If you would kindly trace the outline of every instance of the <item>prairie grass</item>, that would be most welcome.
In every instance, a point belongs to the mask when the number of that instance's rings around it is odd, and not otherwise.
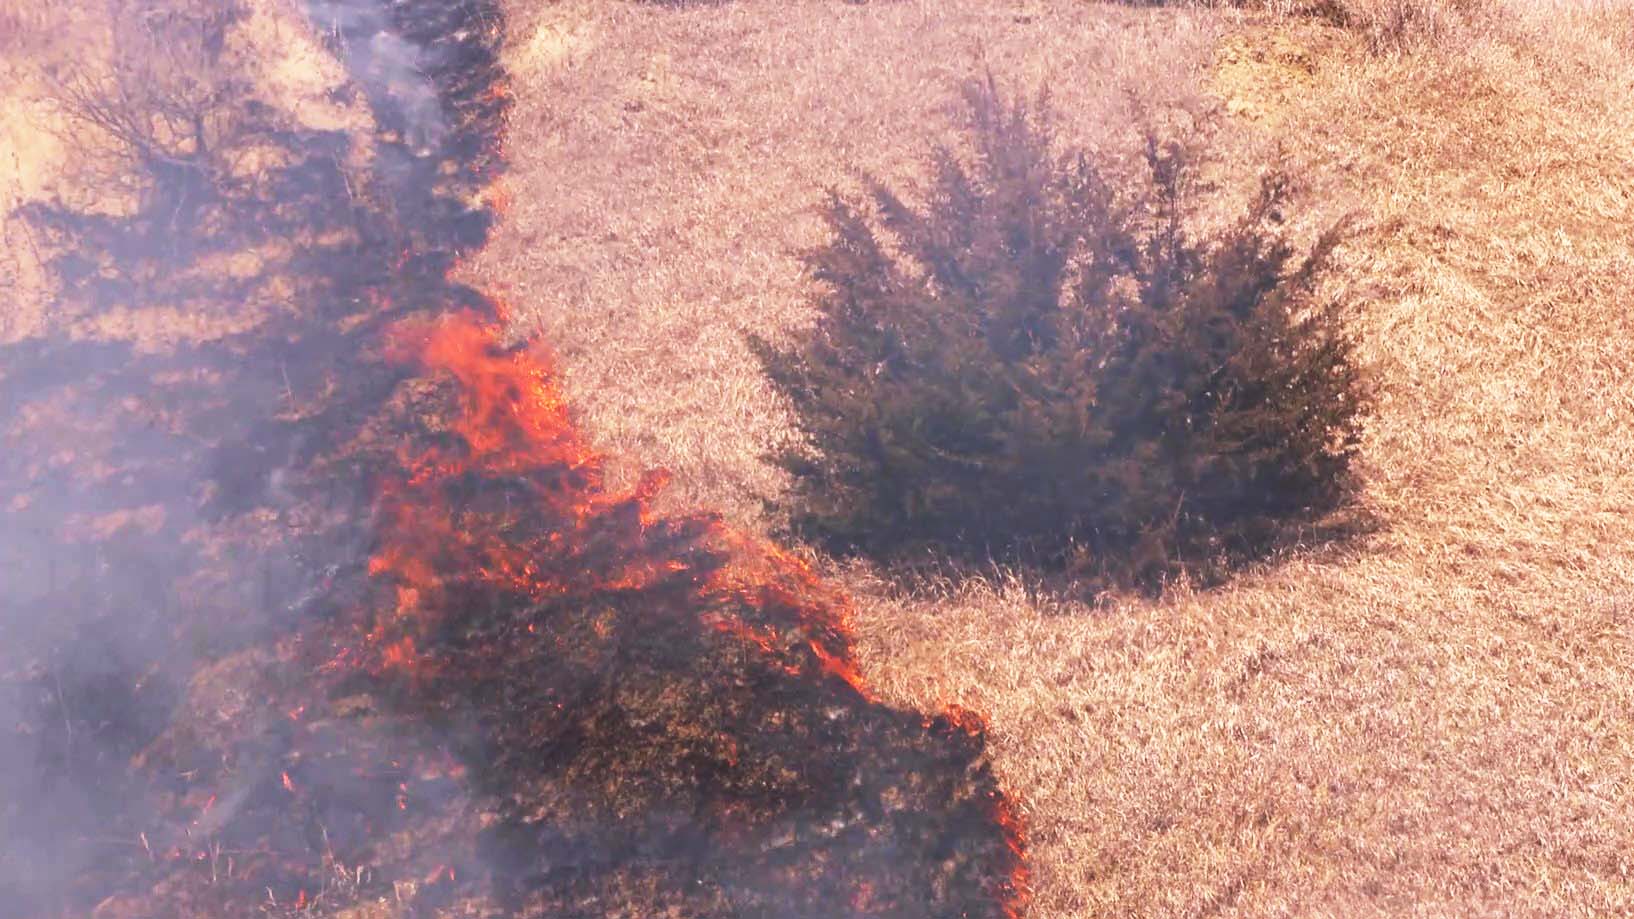
[[[985,64],[1013,86],[1050,85],[1068,142],[1121,151],[1133,140],[1131,107],[1213,96],[1231,117],[1220,145],[1240,167],[1216,177],[1235,194],[1274,147],[1308,179],[1310,227],[1355,210],[1363,232],[1342,254],[1340,283],[1383,393],[1364,451],[1369,536],[1290,549],[1218,590],[1090,601],[1023,569],[954,573],[904,589],[893,573],[857,565],[834,571],[859,598],[858,634],[869,680],[886,698],[917,707],[955,701],[988,714],[997,769],[1029,819],[1036,917],[1259,915],[1617,915],[1634,908],[1634,279],[1634,6],[1615,0],[1495,0],[1467,10],[1444,0],[1343,0],[1348,26],[1291,8],[1136,7],[1082,0],[754,0],[676,8],[606,0],[514,1],[509,59],[516,95],[499,233],[463,270],[512,302],[518,335],[540,335],[557,349],[568,390],[601,448],[676,473],[673,505],[714,509],[747,528],[777,529],[783,478],[764,456],[790,436],[789,419],[743,341],[747,332],[776,338],[812,320],[796,250],[820,240],[822,190],[868,171],[897,186],[923,181],[924,150],[947,135],[959,81]],[[0,209],[58,186],[61,157],[25,57],[60,54],[43,5],[0,2]],[[36,321],[46,295],[24,257],[30,243],[8,221],[0,261],[0,339]],[[1384,41],[1359,12],[1407,10],[1411,41]]]
[[[1013,85],[1050,84],[1071,141],[1117,149],[1129,139],[1129,105],[1212,94],[1233,114],[1225,143],[1244,167],[1220,181],[1240,189],[1273,145],[1308,177],[1311,225],[1356,210],[1363,232],[1342,254],[1343,285],[1383,392],[1364,453],[1370,536],[1290,550],[1216,591],[1088,602],[1023,570],[956,575],[908,589],[861,564],[837,573],[859,597],[859,633],[869,680],[888,698],[916,706],[958,701],[989,715],[997,768],[1030,820],[1036,917],[1258,915],[1611,915],[1634,909],[1634,537],[1634,94],[1633,16],[1623,4],[1501,2],[1459,17],[1441,39],[1386,48],[1365,29],[1236,9],[1143,8],[1062,0],[922,0],[854,5],[815,0],[756,0],[685,10],[583,0],[544,5],[516,0],[510,61],[518,100],[510,137],[509,209],[496,238],[465,270],[486,286],[507,288],[521,334],[540,334],[558,350],[568,389],[603,448],[676,473],[675,504],[719,509],[742,526],[775,528],[782,479],[763,456],[789,436],[789,421],[742,341],[748,331],[774,337],[811,320],[796,250],[817,240],[821,191],[865,169],[897,185],[920,180],[928,141],[945,137],[957,82],[985,62]]]
[[[1314,18],[1356,32],[1374,53],[1393,53],[1423,45],[1445,45],[1461,36],[1470,20],[1492,8],[1493,0],[1194,0],[1205,7],[1215,9],[1244,9],[1286,21],[1291,18]]]

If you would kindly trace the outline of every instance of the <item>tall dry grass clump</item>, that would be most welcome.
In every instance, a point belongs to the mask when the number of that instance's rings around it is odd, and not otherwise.
[[[1204,5],[1214,7],[1233,7],[1265,12],[1278,17],[1315,17],[1361,33],[1375,52],[1398,51],[1417,46],[1444,44],[1456,36],[1472,16],[1490,5],[1490,0],[1205,0]]]
[[[1361,31],[1366,37],[1370,46],[1377,51],[1399,50],[1417,44],[1442,44],[1451,40],[1471,15],[1483,6],[1483,0],[1341,0],[1330,3],[1333,17],[1341,24]]]
[[[767,371],[794,408],[804,445],[780,457],[794,480],[795,518],[804,531],[835,549],[889,557],[928,547],[960,554],[1065,561],[1083,573],[1118,582],[1152,584],[1179,571],[1216,575],[1222,561],[1264,549],[1284,519],[1334,505],[1344,497],[1368,392],[1335,303],[1316,291],[1342,232],[1335,226],[1301,252],[1280,228],[1290,201],[1291,177],[1273,168],[1235,221],[1207,233],[1192,232],[1211,190],[1198,176],[1207,153],[1196,142],[1167,139],[1151,128],[1135,168],[1084,151],[1055,152],[1048,105],[1003,97],[990,77],[968,86],[970,155],[937,149],[929,193],[918,207],[876,181],[865,201],[831,195],[826,211],[830,238],[807,258],[823,289],[817,323],[786,351],[758,344]]]

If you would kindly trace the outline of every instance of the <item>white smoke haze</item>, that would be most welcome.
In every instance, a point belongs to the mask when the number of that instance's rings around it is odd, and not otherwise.
[[[408,41],[392,29],[383,4],[371,2],[338,2],[334,0],[318,0],[307,5],[313,21],[336,36],[357,35],[368,36],[360,41],[341,38],[341,50],[348,72],[370,91],[376,103],[394,110],[403,123],[404,141],[417,156],[428,156],[447,138],[448,124],[435,86],[425,72],[439,62],[434,51]]]
[[[477,465],[421,483],[415,458],[480,452],[450,430],[463,380],[456,370],[392,356],[404,327],[475,330],[471,361],[507,380],[499,403],[576,440],[574,423],[535,404],[537,377],[516,375],[522,353],[501,349],[495,302],[447,277],[457,255],[483,243],[494,214],[470,204],[495,176],[507,97],[497,56],[504,26],[493,0],[316,0],[306,6],[310,29],[347,80],[312,79],[290,106],[253,85],[263,62],[207,60],[210,130],[152,156],[138,130],[112,139],[143,195],[127,212],[94,213],[53,201],[24,210],[49,246],[61,323],[0,353],[0,868],[0,915],[136,919],[357,913],[353,905],[391,903],[389,916],[436,915],[456,895],[486,914],[565,915],[631,899],[629,910],[824,918],[879,896],[899,904],[892,914],[1001,916],[1017,854],[975,723],[887,707],[866,694],[851,659],[841,603],[796,559],[771,548],[720,583],[730,539],[713,516],[649,516],[648,495],[605,488],[596,455],[499,469]],[[449,598],[417,604],[403,572],[370,570],[389,549],[411,546],[428,532],[446,534],[424,559]],[[413,625],[415,611],[448,619],[420,636],[439,656],[422,671],[393,661],[389,630]],[[556,569],[518,586],[458,550],[466,538]],[[87,85],[80,111],[143,111],[176,94],[126,92],[127,81]],[[205,4],[204,15],[234,22],[213,46],[240,48],[241,15]],[[128,0],[178,10],[197,0]]]
[[[367,496],[342,482],[314,483],[306,467],[325,447],[327,421],[292,417],[333,385],[344,340],[299,344],[300,322],[263,307],[264,291],[297,292],[314,318],[334,307],[323,301],[365,280],[323,275],[359,270],[358,262],[304,247],[329,224],[349,229],[346,190],[369,179],[341,175],[345,150],[373,125],[335,116],[314,119],[324,131],[247,99],[217,97],[208,80],[260,62],[233,58],[267,36],[244,37],[243,16],[224,7],[200,11],[182,0],[124,23],[140,40],[117,45],[138,59],[63,64],[62,85],[81,156],[110,154],[112,182],[149,188],[129,219],[42,205],[18,217],[38,227],[60,285],[54,322],[30,339],[0,348],[0,787],[0,901],[24,914],[62,904],[71,885],[142,848],[173,846],[193,832],[208,837],[231,821],[275,760],[246,771],[193,827],[169,823],[130,774],[131,763],[181,703],[201,662],[318,611],[343,578],[356,579],[368,550]],[[323,3],[310,23],[374,35],[344,43],[347,59],[339,63],[424,157],[448,136],[435,86],[419,71],[429,58],[389,29],[379,4]],[[270,138],[296,163],[306,156],[317,171],[249,175],[259,188],[201,159],[258,163],[241,155]],[[189,331],[184,314],[168,312],[179,295],[197,308],[239,317],[217,330]],[[189,103],[221,105],[195,144],[170,127],[189,119]],[[126,317],[138,330],[175,328],[132,345],[108,317]],[[267,240],[268,216],[296,220],[291,238]],[[217,252],[236,267],[223,275],[202,259]],[[94,253],[104,266],[82,264],[75,249]],[[174,142],[160,150],[143,147],[150,137]],[[165,48],[168,27],[187,41]],[[156,169],[140,176],[119,176],[117,169]]]

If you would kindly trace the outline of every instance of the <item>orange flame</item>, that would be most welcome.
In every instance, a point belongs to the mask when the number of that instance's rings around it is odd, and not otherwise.
[[[1007,919],[1018,919],[1025,914],[1032,897],[1031,874],[1026,858],[1025,835],[1025,823],[1012,798],[995,792],[993,803],[993,818],[1004,833],[1006,843],[1012,854],[1014,866],[1007,881],[1008,890],[1004,909]]]
[[[450,436],[440,445],[402,458],[402,472],[382,487],[383,541],[369,563],[370,574],[395,589],[394,601],[368,632],[363,653],[381,670],[423,675],[438,665],[421,652],[422,640],[453,614],[444,573],[478,578],[488,587],[534,600],[593,591],[634,591],[690,572],[689,564],[640,545],[653,522],[650,505],[669,479],[663,471],[649,473],[630,489],[611,489],[604,482],[604,457],[589,447],[574,421],[546,356],[538,349],[504,349],[500,330],[467,313],[400,325],[391,336],[387,352],[397,360],[418,363],[434,377],[456,382],[456,412],[442,422]],[[872,700],[853,656],[850,600],[826,585],[809,563],[761,538],[737,533],[710,519],[704,537],[727,561],[699,572],[693,589],[701,625],[730,636],[771,659],[793,676],[837,680],[861,697]],[[1006,916],[1020,916],[1030,895],[1022,820],[1011,801],[995,791],[991,813],[1014,859],[1004,898]],[[618,519],[631,543],[589,565],[574,553],[605,532],[608,519]],[[506,500],[496,511],[490,501],[477,516],[451,498],[466,483],[498,484]],[[986,732],[980,715],[949,705],[940,718],[975,738]],[[509,538],[510,525],[528,522],[527,538]],[[526,631],[539,640],[551,640],[528,624]],[[732,610],[750,610],[756,621],[747,621]],[[398,796],[397,807],[407,809],[407,795]]]
[[[408,670],[425,664],[416,650],[415,635],[435,626],[444,612],[442,571],[479,572],[489,583],[520,595],[541,598],[584,588],[546,573],[562,566],[541,565],[539,554],[581,544],[590,521],[631,508],[641,530],[651,525],[650,502],[669,480],[665,471],[649,472],[630,490],[609,490],[603,483],[604,457],[588,448],[574,423],[544,354],[500,348],[498,331],[466,313],[432,322],[416,322],[397,328],[388,350],[398,360],[412,360],[459,383],[459,412],[447,424],[458,445],[402,458],[406,474],[384,486],[384,504],[393,525],[369,564],[370,572],[396,585],[395,615],[369,633],[383,668]],[[772,625],[717,621],[712,626],[771,653],[804,643],[824,671],[865,693],[849,638],[850,605],[824,586],[809,564],[764,541],[734,533],[716,524],[711,535],[734,560],[699,583],[700,609],[720,609],[728,599],[765,612],[767,619],[798,633],[789,641]],[[458,514],[437,491],[467,475],[486,478],[528,480],[527,499],[535,503],[514,512],[562,523],[546,544],[510,541],[458,524]],[[630,550],[598,586],[610,590],[635,590],[688,569],[684,562]]]

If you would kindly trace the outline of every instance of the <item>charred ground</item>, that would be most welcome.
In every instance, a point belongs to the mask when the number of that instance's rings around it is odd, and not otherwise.
[[[113,213],[60,201],[27,209],[60,291],[48,323],[4,352],[5,500],[8,589],[3,601],[7,841],[0,853],[0,886],[20,915],[242,915],[305,912],[360,915],[1006,915],[1025,895],[1017,825],[984,760],[982,727],[969,716],[923,716],[874,703],[855,675],[843,601],[794,559],[703,516],[659,517],[647,508],[660,476],[624,491],[604,483],[601,457],[582,443],[543,356],[504,347],[499,304],[447,278],[458,257],[484,242],[509,97],[497,56],[506,22],[496,3],[311,3],[304,25],[349,74],[336,91],[367,116],[368,132],[304,127],[248,94],[194,93],[200,80],[231,80],[231,16],[144,18],[145,29],[186,28],[204,52],[166,100],[235,106],[197,130],[115,139],[109,168],[130,170],[140,185],[131,207]],[[92,103],[143,104],[141,66],[78,81],[80,128],[108,130]],[[109,323],[160,331],[120,341]]]

